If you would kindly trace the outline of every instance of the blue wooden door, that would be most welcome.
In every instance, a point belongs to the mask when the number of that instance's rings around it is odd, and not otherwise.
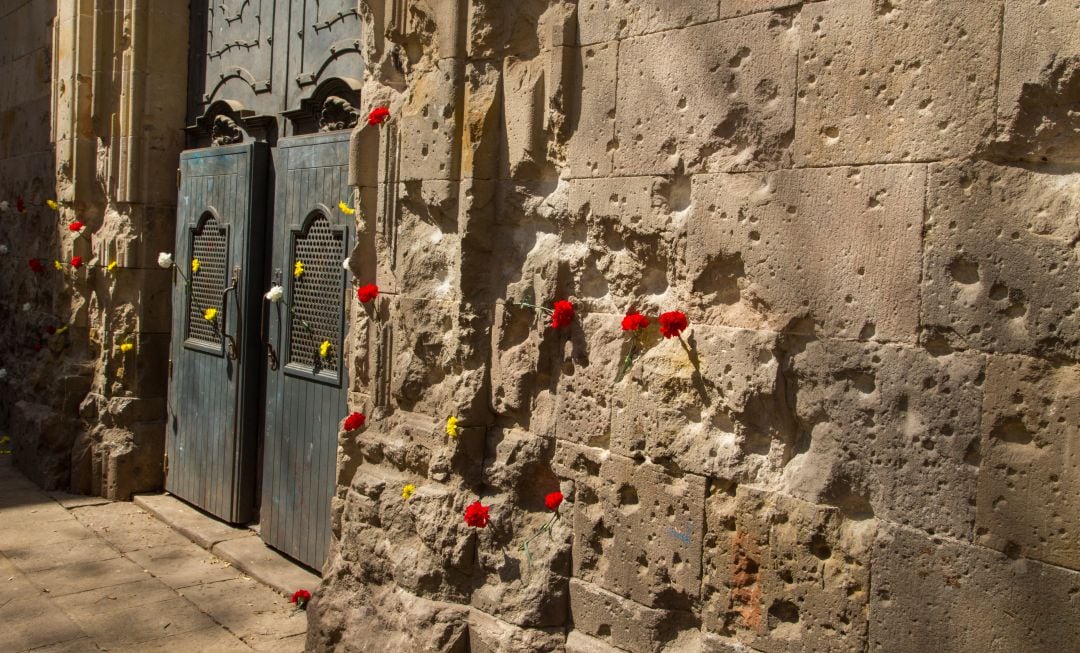
[[[258,401],[260,353],[257,322],[249,317],[258,312],[264,276],[264,235],[267,145],[253,143],[187,151],[182,154],[175,248],[168,427],[167,431],[166,490],[229,522],[244,523],[253,518],[259,410]],[[193,269],[192,259],[199,259],[198,271]]]
[[[354,243],[354,221],[336,208],[339,201],[348,199],[348,131],[282,139],[277,144],[274,235],[272,249],[271,282],[285,287],[285,303],[267,303],[267,335],[265,435],[262,476],[261,536],[269,545],[318,570],[328,554],[330,535],[330,509],[334,488],[338,427],[347,407],[347,382],[343,352],[350,284],[342,264]],[[303,271],[297,274],[298,261]]]

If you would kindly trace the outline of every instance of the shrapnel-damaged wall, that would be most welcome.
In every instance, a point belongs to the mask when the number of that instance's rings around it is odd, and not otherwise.
[[[356,132],[354,169],[368,241],[360,258],[374,262],[382,296],[352,324],[354,407],[372,416],[366,431],[340,439],[334,549],[310,612],[309,646],[314,650],[519,651],[1058,651],[1080,642],[1080,471],[1076,457],[1080,393],[1080,5],[1074,0],[579,0],[388,0],[359,3],[370,26],[365,105],[390,105],[392,123]],[[628,374],[615,381],[629,344],[619,321],[632,306],[649,315],[683,309],[692,323],[681,343],[652,331]],[[519,302],[546,303],[571,298],[578,312],[569,330],[554,330]],[[520,546],[547,521],[543,495],[558,488],[568,497],[550,534]],[[478,498],[491,508],[491,525],[475,530],[462,522],[464,507]],[[449,415],[464,425],[456,440],[443,432]]]

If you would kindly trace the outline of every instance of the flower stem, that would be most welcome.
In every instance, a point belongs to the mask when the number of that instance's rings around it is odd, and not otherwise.
[[[552,315],[554,314],[554,310],[545,307],[534,305],[527,302],[523,301],[518,304],[522,308],[530,308],[542,311]]]
[[[634,332],[635,333],[630,349],[625,357],[615,380],[616,382],[620,381],[629,370],[632,365],[634,356],[640,342],[640,330]]]

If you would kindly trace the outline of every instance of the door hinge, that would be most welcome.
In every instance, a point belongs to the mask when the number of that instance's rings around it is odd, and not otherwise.
[[[169,458],[167,452],[163,458],[163,472],[165,477],[169,476],[168,475],[169,467]]]
[[[181,187],[181,170],[179,167],[176,172],[176,185],[178,191]]]
[[[170,358],[168,361],[168,372],[167,377],[171,379],[172,378],[173,368],[173,360]]]

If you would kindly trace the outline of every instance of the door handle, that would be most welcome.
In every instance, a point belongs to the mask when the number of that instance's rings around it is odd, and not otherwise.
[[[239,353],[239,345],[237,341],[242,330],[242,312],[240,304],[239,290],[238,286],[240,273],[240,269],[237,265],[233,272],[232,284],[223,290],[221,298],[221,304],[224,308],[226,304],[226,299],[229,293],[233,293],[236,303],[236,331],[237,335],[235,338],[227,332],[227,321],[223,328],[223,335],[229,341],[228,356],[230,360],[237,360]]]
[[[279,368],[279,362],[277,354],[273,345],[269,340],[267,332],[267,306],[271,301],[264,296],[262,302],[260,325],[260,338],[262,342],[267,348],[270,367],[271,371],[277,371]]]

